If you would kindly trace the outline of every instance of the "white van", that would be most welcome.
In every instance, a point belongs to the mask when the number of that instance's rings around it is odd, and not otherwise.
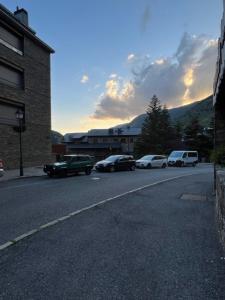
[[[174,151],[169,155],[168,160],[168,166],[176,166],[181,167],[189,165],[194,166],[198,163],[198,152],[196,151],[188,151],[184,150],[186,151]]]

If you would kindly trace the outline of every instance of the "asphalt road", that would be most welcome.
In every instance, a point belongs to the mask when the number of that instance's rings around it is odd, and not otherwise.
[[[56,179],[50,179],[46,176],[38,178],[26,179],[21,179],[13,181],[0,183],[0,245],[42,225],[75,211],[106,199],[152,183],[166,179],[184,175],[193,174],[212,173],[212,166],[206,165],[200,165],[197,167],[175,168],[144,170],[137,170],[133,172],[98,173],[93,172],[91,176],[82,175]]]
[[[0,252],[0,299],[98,299],[129,299],[172,300],[176,299],[195,300],[217,300],[225,299],[225,262],[224,255],[218,240],[214,211],[214,204],[212,196],[212,169],[200,167],[194,170],[195,175],[185,177],[160,184],[131,193],[86,211],[40,232]],[[36,188],[55,184],[55,188],[61,194],[60,189],[66,190],[70,186],[68,181],[75,182],[73,186],[82,186],[82,180],[86,181],[83,187],[101,190],[97,183],[102,181],[103,192],[98,195],[94,193],[93,201],[109,196],[103,189],[112,184],[111,193],[123,192],[120,187],[124,182],[127,189],[133,188],[162,178],[193,171],[187,168],[180,170],[155,170],[148,172],[109,174],[99,175],[100,179],[92,182],[91,178],[76,177],[44,184],[35,184]],[[74,187],[70,191],[64,201],[69,197]],[[111,183],[107,184],[109,177]],[[127,182],[131,179],[131,185]]]

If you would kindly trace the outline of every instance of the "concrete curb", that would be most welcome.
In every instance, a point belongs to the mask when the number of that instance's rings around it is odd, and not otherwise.
[[[46,174],[41,174],[43,175],[29,175],[21,176],[20,178],[20,176],[9,178],[4,179],[0,178],[0,184],[6,182],[18,180],[32,178],[36,177],[40,177],[47,176]]]

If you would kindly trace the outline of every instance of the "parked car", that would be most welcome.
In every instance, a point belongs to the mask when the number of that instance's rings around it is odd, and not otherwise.
[[[122,170],[129,170],[134,171],[135,169],[135,161],[132,156],[128,155],[112,155],[103,160],[96,163],[95,168],[98,171],[108,171],[112,172]]]
[[[169,155],[168,160],[168,165],[170,166],[174,166],[181,167],[190,165],[192,166],[196,166],[198,162],[198,152],[196,151],[188,151],[184,150],[186,151],[174,151]]]
[[[167,167],[167,160],[166,156],[160,155],[146,155],[136,161],[136,167],[139,168],[152,168],[156,167],[165,168]]]
[[[0,177],[4,175],[3,161],[0,159]]]
[[[56,175],[61,176],[66,176],[69,174],[76,174],[80,172],[85,172],[86,175],[90,175],[94,164],[93,159],[91,156],[87,155],[64,155],[60,162],[57,162],[53,164],[49,164],[44,166],[44,172],[50,177],[52,177]]]

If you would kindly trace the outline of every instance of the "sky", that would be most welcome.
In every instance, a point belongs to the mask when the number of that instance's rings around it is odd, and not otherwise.
[[[213,80],[217,55],[217,40],[220,35],[220,22],[223,10],[222,0],[89,0],[68,0],[60,1],[48,0],[44,1],[32,0],[1,0],[2,4],[12,11],[18,6],[27,10],[29,14],[29,25],[37,32],[37,36],[50,45],[56,51],[51,60],[52,96],[52,128],[64,134],[70,132],[83,132],[93,128],[106,128],[132,120],[135,116],[144,113],[152,96],[156,94],[162,103],[170,108],[179,106],[203,99],[212,93]]]

